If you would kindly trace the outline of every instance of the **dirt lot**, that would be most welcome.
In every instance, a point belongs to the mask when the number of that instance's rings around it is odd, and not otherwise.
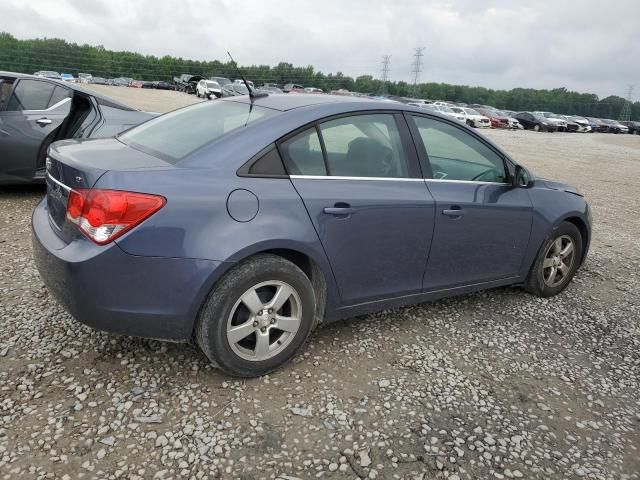
[[[362,317],[320,328],[295,362],[268,377],[240,382],[220,374],[195,347],[116,336],[92,330],[75,322],[45,291],[31,259],[29,222],[31,210],[44,192],[41,188],[0,189],[0,478],[278,478],[494,478],[640,478],[640,216],[637,209],[640,186],[640,136],[490,131],[485,133],[538,174],[573,183],[585,193],[594,210],[595,230],[589,259],[565,293],[551,299],[538,299],[512,287]],[[102,87],[113,96],[145,109],[163,111],[197,100],[180,93]]]

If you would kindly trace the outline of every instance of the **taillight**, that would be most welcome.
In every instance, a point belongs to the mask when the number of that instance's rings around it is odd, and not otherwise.
[[[94,242],[100,245],[104,245],[114,240],[146,219],[163,207],[166,201],[162,196],[124,191],[91,189],[72,190],[68,198],[66,218],[79,228],[81,232]]]

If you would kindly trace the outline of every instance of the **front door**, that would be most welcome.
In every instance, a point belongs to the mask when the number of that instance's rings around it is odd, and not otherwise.
[[[415,151],[404,135],[407,127],[402,116],[382,113],[341,117],[321,123],[288,139],[280,144],[291,180],[303,201],[329,260],[344,304],[350,305],[420,292],[433,229],[434,215],[434,202],[419,174]]]
[[[43,80],[22,79],[17,82],[10,97],[4,103],[0,112],[0,179],[6,182],[15,181],[22,181],[33,177],[37,169],[43,167],[44,157],[44,149],[69,113],[71,105],[70,93],[68,89]]]
[[[436,201],[434,238],[424,278],[424,291],[432,291],[520,276],[530,236],[532,221],[532,204],[526,188],[514,188],[510,183],[504,160],[499,152],[464,128],[442,120],[420,116],[412,116],[422,155],[427,186]]]

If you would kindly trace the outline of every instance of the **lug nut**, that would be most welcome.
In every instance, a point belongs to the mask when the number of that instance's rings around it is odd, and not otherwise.
[[[270,323],[273,324],[275,324],[276,321],[275,318],[272,318]]]
[[[270,314],[274,312],[273,311],[272,309],[268,309],[268,313]]]
[[[256,321],[254,321],[253,324],[254,327],[257,327],[258,326],[258,322]]]
[[[264,313],[263,312],[261,309],[260,311],[258,311],[257,315],[260,316]]]
[[[266,332],[266,327],[262,327],[261,330],[261,332],[264,332],[262,333]]]

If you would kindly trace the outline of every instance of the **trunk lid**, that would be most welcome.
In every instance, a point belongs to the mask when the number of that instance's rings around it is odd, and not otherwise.
[[[171,167],[171,165],[160,159],[129,147],[115,139],[106,139],[82,141],[62,141],[52,144],[49,150],[46,163],[46,181],[47,189],[46,198],[49,214],[50,224],[61,239],[68,243],[80,234],[76,227],[66,220],[66,212],[69,195],[72,190],[93,188],[103,174],[111,170],[130,170],[134,169]]]

